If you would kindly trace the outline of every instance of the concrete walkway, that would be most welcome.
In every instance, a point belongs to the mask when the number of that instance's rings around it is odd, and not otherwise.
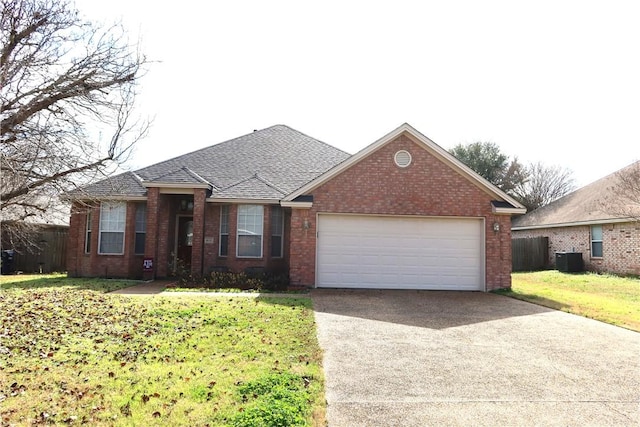
[[[165,291],[166,288],[176,283],[174,280],[158,280],[143,283],[111,292],[113,294],[133,296],[152,296],[175,297],[187,297],[191,296],[206,297],[249,297],[256,298],[260,297],[264,298],[268,297],[277,298],[307,298],[311,295],[307,293],[292,293],[252,292],[225,292],[171,291]]]
[[[470,292],[313,290],[312,295],[320,344],[324,351],[324,367],[326,380],[327,418],[330,427],[372,426],[640,426],[640,334],[635,332],[596,321],[493,294]]]
[[[167,280],[158,280],[156,281],[152,281],[146,282],[136,285],[111,292],[112,294],[131,295],[157,295],[163,292],[165,288],[175,283],[175,281]]]

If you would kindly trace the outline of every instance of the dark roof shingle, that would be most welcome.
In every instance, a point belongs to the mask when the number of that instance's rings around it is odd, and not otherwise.
[[[128,197],[142,197],[146,196],[146,189],[143,185],[139,177],[133,172],[126,172],[103,180],[74,191],[71,195],[73,197],[82,198],[89,197],[94,198],[123,196]]]
[[[147,193],[142,183],[209,184],[213,187],[211,197],[257,199],[281,199],[351,156],[347,153],[284,125],[276,125],[271,127],[217,144],[137,170],[133,173],[129,172],[108,179],[86,187],[84,191],[94,196],[112,195],[115,189],[121,196],[143,196]],[[113,186],[113,182],[127,184]]]

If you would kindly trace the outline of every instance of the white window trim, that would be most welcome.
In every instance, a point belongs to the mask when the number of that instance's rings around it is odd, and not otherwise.
[[[228,247],[229,233],[229,219],[230,209],[229,205],[222,205],[220,209],[220,228],[219,235],[218,256],[220,257],[227,258],[229,249]],[[227,255],[222,255],[222,243],[223,241],[222,236],[227,236]],[[226,233],[222,233],[222,228],[224,212],[226,209],[227,225],[227,229]]]
[[[124,202],[102,202],[101,204],[100,211],[98,243],[97,251],[99,255],[124,255],[124,250],[126,243],[126,228],[127,208],[127,204]],[[109,252],[105,253],[101,252],[101,247],[102,231],[102,218],[103,206],[107,205],[124,205],[124,214],[125,220],[124,229],[122,232],[123,236],[122,251],[117,253],[115,252]],[[104,231],[107,232],[112,232],[110,231]]]
[[[593,258],[599,259],[603,258],[604,254],[604,246],[603,242],[604,238],[604,227],[601,225],[592,225],[590,228],[590,257]],[[593,254],[593,244],[596,243],[600,243],[601,245],[601,250],[602,254],[598,256],[594,255]],[[595,227],[600,227],[601,233],[601,239],[596,241],[593,237],[593,228]]]
[[[236,258],[259,259],[263,258],[264,254],[264,226],[264,205],[238,205],[237,213],[236,230]],[[250,207],[253,206],[259,206],[262,210],[262,232],[260,236],[260,256],[247,256],[239,255],[239,243],[240,239],[239,228],[240,220],[239,222],[240,212],[242,207]]]
[[[271,219],[270,222],[270,239],[272,239],[274,235],[275,236],[279,236],[280,238],[280,255],[278,256],[272,256],[272,258],[276,259],[280,259],[284,258],[284,218],[285,217],[283,208],[280,208],[281,216],[281,234],[273,234],[272,230],[271,229]],[[271,252],[271,245],[270,243],[269,251]],[[270,212],[273,212],[273,208],[272,211]],[[271,255],[271,253],[268,254]]]
[[[86,254],[90,254],[91,252],[91,241],[90,241],[92,234],[92,213],[91,209],[89,209],[86,217],[85,232],[84,253]]]

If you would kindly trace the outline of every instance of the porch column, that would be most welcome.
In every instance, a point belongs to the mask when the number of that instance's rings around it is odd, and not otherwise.
[[[203,273],[203,255],[204,233],[205,213],[206,193],[206,189],[194,189],[193,225],[193,240],[191,260],[191,273],[195,276],[201,276]]]
[[[157,236],[158,232],[159,197],[159,188],[155,187],[147,189],[146,223],[145,246],[144,258],[153,258],[154,263],[153,272],[144,272],[143,275],[144,279],[149,280],[155,278],[157,275],[157,270],[159,261],[157,252],[158,242]]]

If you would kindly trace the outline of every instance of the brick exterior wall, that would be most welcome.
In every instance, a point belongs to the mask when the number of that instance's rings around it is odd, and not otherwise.
[[[126,202],[126,221],[124,241],[124,255],[98,255],[100,206],[99,202],[91,207],[78,202],[73,203],[71,214],[68,245],[67,266],[68,275],[72,277],[93,277],[142,278],[142,262],[144,255],[135,255],[135,220],[136,208],[139,202]],[[91,253],[85,253],[85,242],[87,218],[90,210],[92,216],[91,239]]]
[[[181,216],[192,217],[194,224],[194,232],[191,256],[191,273],[196,276],[207,275],[217,268],[221,267],[233,272],[241,272],[248,268],[258,268],[274,274],[286,274],[288,270],[290,224],[291,210],[284,210],[284,257],[272,258],[270,254],[271,241],[270,228],[270,205],[264,206],[263,242],[263,256],[259,258],[236,258],[237,205],[230,205],[229,218],[229,241],[228,256],[222,258],[219,254],[220,205],[206,202],[206,192],[201,189],[194,189],[194,195],[179,195],[161,194],[158,188],[149,188],[146,202],[147,218],[144,255],[135,255],[135,214],[137,204],[142,202],[127,202],[127,208],[125,232],[125,249],[123,255],[101,255],[97,254],[99,229],[100,205],[87,207],[79,203],[74,204],[70,221],[67,262],[68,275],[72,276],[93,277],[162,278],[171,276],[175,260],[177,219]],[[84,254],[85,232],[87,213],[90,209],[92,213],[91,253]],[[144,258],[154,258],[154,272],[143,273],[142,262]],[[181,210],[181,200],[193,203],[193,210]]]
[[[208,204],[207,212],[207,223],[205,235],[213,239],[214,243],[206,246],[203,268],[203,274],[207,275],[216,269],[222,268],[234,272],[241,272],[247,269],[262,269],[266,272],[274,274],[284,274],[288,273],[289,245],[288,241],[289,235],[291,214],[289,209],[284,209],[284,245],[283,258],[274,258],[270,257],[271,240],[270,227],[271,205],[265,205],[263,211],[263,245],[261,258],[240,258],[236,256],[238,204],[229,205],[229,240],[228,255],[224,257],[219,256],[219,249],[220,213],[221,205]]]
[[[636,222],[623,223],[603,224],[603,257],[591,258],[590,226],[578,226],[528,230],[519,230],[512,233],[514,238],[549,237],[549,265],[555,266],[555,252],[581,252],[586,270],[592,271],[625,275],[629,274],[640,275],[640,223]]]
[[[309,209],[294,209],[291,218],[291,240],[290,274],[292,286],[313,286],[315,282],[316,236],[316,215],[323,212],[398,215],[485,217],[486,237],[485,258],[486,290],[511,287],[511,247],[510,216],[492,214],[491,202],[492,197],[448,166],[406,135],[401,135],[310,193],[313,195],[313,207]],[[396,166],[393,159],[397,150],[406,150],[412,154],[412,164],[406,168]],[[495,234],[492,229],[494,221],[500,223],[501,231]],[[305,220],[309,227],[305,228]]]

